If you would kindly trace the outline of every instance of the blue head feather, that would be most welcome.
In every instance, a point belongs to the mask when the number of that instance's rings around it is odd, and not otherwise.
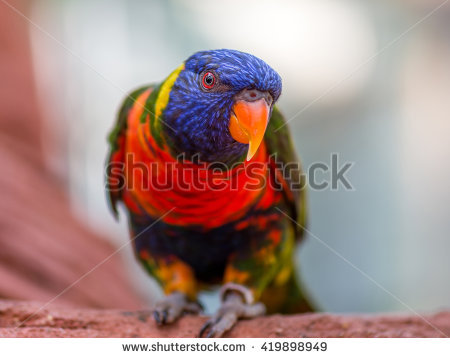
[[[244,89],[255,89],[261,91],[269,91],[275,103],[281,93],[281,77],[261,59],[249,54],[233,50],[217,50],[197,52],[185,61],[185,69],[181,71],[172,88],[167,106],[163,113],[163,119],[171,127],[176,129],[176,134],[169,129],[165,129],[165,135],[176,154],[185,153],[188,158],[198,155],[200,160],[208,162],[219,162],[228,163],[241,160],[247,151],[248,145],[237,142],[231,136],[228,127],[235,96]],[[217,84],[214,90],[207,91],[201,86],[202,75],[207,71],[213,71],[216,76]]]

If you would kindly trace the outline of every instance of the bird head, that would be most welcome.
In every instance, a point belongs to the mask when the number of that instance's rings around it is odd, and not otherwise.
[[[222,49],[198,52],[187,59],[175,75],[169,76],[173,82],[167,104],[162,114],[162,118],[167,125],[164,130],[171,146],[178,155],[182,153],[191,158],[196,155],[202,161],[227,163],[251,159],[257,151],[262,141],[274,104],[280,96],[282,84],[280,76],[262,60],[252,55],[238,51]]]

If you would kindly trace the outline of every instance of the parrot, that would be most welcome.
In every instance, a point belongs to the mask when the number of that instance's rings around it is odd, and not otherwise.
[[[295,265],[295,250],[304,235],[307,215],[305,178],[283,115],[275,104],[281,95],[282,83],[281,76],[265,62],[254,55],[236,50],[220,49],[200,51],[193,54],[160,83],[145,85],[131,92],[122,103],[116,123],[109,136],[109,153],[106,166],[106,190],[112,214],[118,219],[118,204],[122,205],[128,217],[129,234],[136,258],[161,287],[165,297],[154,305],[152,313],[157,325],[169,324],[186,314],[199,314],[204,309],[197,296],[201,291],[219,289],[220,305],[216,313],[205,322],[198,337],[221,337],[241,319],[248,319],[270,313],[298,313],[315,311],[314,306],[300,283]]]

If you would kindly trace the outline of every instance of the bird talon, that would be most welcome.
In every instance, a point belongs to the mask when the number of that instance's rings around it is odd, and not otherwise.
[[[198,337],[201,338],[203,337],[203,335],[208,329],[210,327],[213,325],[213,321],[211,319],[209,320],[204,324],[200,330],[199,335]],[[205,337],[208,338],[208,337],[209,336]]]
[[[161,323],[160,316],[158,311],[154,311],[153,314],[154,319],[159,326]]]
[[[168,312],[167,310],[163,310],[162,315],[162,324],[168,323],[167,322],[168,316]]]
[[[153,313],[153,316],[157,324],[160,325],[168,324],[173,322],[186,313],[199,313],[201,306],[200,304],[189,301],[183,293],[175,292],[165,297],[162,301],[156,303]]]
[[[201,329],[199,335],[200,339],[207,331],[206,338],[216,337],[220,337],[232,328],[240,318],[250,318],[262,315],[265,313],[265,305],[259,302],[252,304],[242,302],[242,296],[238,294],[231,294],[231,293],[226,296],[222,305],[216,315],[205,323]]]

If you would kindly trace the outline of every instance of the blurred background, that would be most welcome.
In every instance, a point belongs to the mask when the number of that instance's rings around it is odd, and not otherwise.
[[[309,191],[309,229],[312,233],[298,251],[298,268],[311,295],[324,310],[334,312],[408,312],[407,306],[421,312],[431,312],[450,306],[450,140],[450,4],[442,0],[389,0],[207,1],[44,0],[32,1],[0,0],[0,15],[11,22],[2,23],[2,40],[23,48],[30,72],[17,71],[31,83],[24,85],[36,102],[29,101],[22,90],[12,91],[18,61],[1,61],[1,73],[7,74],[11,82],[1,79],[2,92],[20,107],[34,106],[39,112],[39,127],[34,110],[20,128],[39,140],[43,171],[67,199],[68,212],[90,233],[80,235],[109,246],[84,266],[76,269],[73,277],[79,277],[128,240],[125,216],[117,224],[108,211],[104,191],[104,164],[107,152],[106,136],[113,124],[119,105],[126,93],[142,84],[160,81],[192,53],[202,49],[231,48],[251,53],[263,59],[279,72],[283,80],[283,94],[278,104],[288,119],[298,152],[306,168],[316,162],[330,163],[331,153],[338,153],[340,162],[355,163],[347,175],[355,190],[337,190]],[[146,306],[162,293],[133,259],[130,245],[119,252],[113,277],[97,279],[104,285],[95,288],[103,298],[113,285],[125,297],[119,302],[96,302],[97,306]],[[0,296],[11,298],[46,299],[45,295],[17,293],[10,279],[0,291]],[[23,255],[0,254],[5,271],[23,264]],[[57,293],[74,281],[70,275],[50,288]],[[2,126],[3,134],[14,135],[10,121]],[[51,236],[44,250],[58,244],[59,237]],[[384,290],[345,261],[343,257],[376,281]],[[39,220],[57,220],[45,214],[46,199]],[[70,303],[92,305],[92,300],[81,301],[74,296]],[[2,246],[11,241],[2,228]],[[38,246],[29,259],[36,260],[41,250]],[[27,245],[16,239],[17,253]],[[2,46],[0,57],[5,57],[10,46]],[[317,238],[333,248],[341,257],[322,244]],[[76,285],[59,299],[78,290]],[[27,206],[30,198],[24,198],[19,206]],[[62,268],[66,263],[64,257],[58,255]],[[49,269],[45,280],[58,270]],[[12,219],[3,219],[3,225],[10,225]],[[35,273],[42,268],[39,264],[31,270]]]

